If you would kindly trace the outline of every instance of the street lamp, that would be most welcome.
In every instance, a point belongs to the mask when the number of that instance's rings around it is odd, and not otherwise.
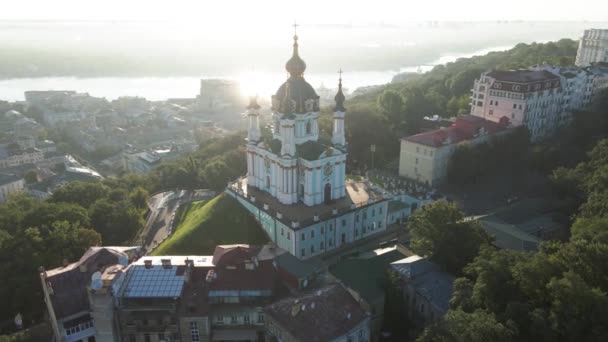
[[[377,145],[373,144],[370,146],[371,156],[371,170],[375,169],[374,168],[374,153],[376,150],[376,146]]]

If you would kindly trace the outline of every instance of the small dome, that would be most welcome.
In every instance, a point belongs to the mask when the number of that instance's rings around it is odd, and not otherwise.
[[[298,39],[297,35],[294,35],[293,54],[291,58],[287,62],[285,66],[286,70],[290,73],[291,76],[302,76],[306,68],[306,64],[300,57],[298,51],[298,45],[297,41]]]

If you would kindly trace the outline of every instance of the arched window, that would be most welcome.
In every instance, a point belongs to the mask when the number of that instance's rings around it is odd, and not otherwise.
[[[308,122],[307,120],[306,127],[306,134],[312,134],[312,127],[310,119]]]

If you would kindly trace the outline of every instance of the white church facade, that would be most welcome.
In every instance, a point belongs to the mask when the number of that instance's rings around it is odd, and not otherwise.
[[[389,206],[390,198],[383,189],[365,181],[346,180],[347,144],[345,140],[345,111],[341,77],[335,99],[336,103],[333,114],[333,131],[330,139],[322,139],[319,130],[319,97],[303,75],[307,65],[299,56],[297,34],[294,38],[293,54],[286,64],[289,77],[272,97],[272,132],[263,137],[260,125],[259,108],[256,98],[252,98],[247,110],[249,120],[247,150],[247,175],[228,185],[226,192],[237,199],[253,215],[276,245],[301,259],[305,259],[337,249],[374,234],[385,231],[388,225],[410,214],[409,205]],[[389,207],[398,208],[398,212],[389,212]],[[411,202],[418,202],[412,197]]]

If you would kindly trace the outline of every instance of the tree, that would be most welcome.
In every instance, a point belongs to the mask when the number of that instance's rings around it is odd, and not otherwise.
[[[25,173],[24,178],[27,184],[32,184],[38,182],[38,176],[35,170],[29,170]]]
[[[401,116],[403,109],[403,99],[400,94],[393,90],[384,90],[384,92],[378,97],[377,102],[378,110],[388,121],[393,123],[394,127],[400,127],[403,123],[403,119]]]
[[[416,342],[434,342],[441,341],[450,342],[454,341],[463,342],[484,342],[488,341],[501,342],[515,341],[516,331],[512,326],[503,324],[498,321],[493,314],[479,309],[469,314],[459,310],[455,310],[448,313],[444,319],[428,328],[417,338]]]
[[[146,208],[147,204],[147,200],[149,196],[149,193],[143,187],[139,186],[132,190],[129,195],[129,199],[132,204],[136,207],[142,209]]]
[[[456,208],[455,204],[444,201],[436,201],[418,210],[409,220],[408,227],[412,240],[411,247],[413,251],[420,255],[427,256],[450,272],[456,274],[460,274],[463,268],[477,256],[479,249],[491,240],[477,221],[465,221],[462,212]]]

